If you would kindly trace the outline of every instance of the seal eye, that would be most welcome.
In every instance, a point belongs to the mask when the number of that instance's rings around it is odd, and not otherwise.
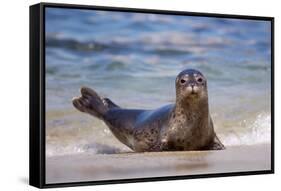
[[[197,81],[197,82],[202,83],[203,81],[203,79],[202,78],[198,78]]]
[[[180,82],[183,84],[187,81],[183,79],[182,78]]]

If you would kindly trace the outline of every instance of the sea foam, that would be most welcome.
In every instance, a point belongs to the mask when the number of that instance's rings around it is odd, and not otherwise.
[[[246,127],[245,131],[232,131],[221,135],[221,138],[224,144],[227,146],[251,145],[260,144],[270,143],[271,137],[271,115],[262,113],[263,114],[258,114],[254,121],[253,122],[243,121],[243,128]]]

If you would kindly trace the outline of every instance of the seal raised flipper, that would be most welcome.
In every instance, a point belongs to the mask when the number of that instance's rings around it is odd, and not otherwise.
[[[108,98],[102,98],[92,89],[87,87],[83,87],[80,89],[81,95],[80,97],[73,98],[72,102],[75,108],[82,112],[84,112],[94,116],[104,121],[110,129],[116,138],[124,144],[128,146],[133,149],[133,145],[131,140],[134,126],[136,118],[143,110],[130,110],[122,109]]]
[[[108,105],[104,103],[103,99],[93,90],[89,88],[85,87],[83,87],[80,89],[81,95],[80,97],[73,98],[72,102],[75,108],[77,108],[79,111],[87,113],[92,115],[100,119],[103,119],[104,115],[109,109]]]

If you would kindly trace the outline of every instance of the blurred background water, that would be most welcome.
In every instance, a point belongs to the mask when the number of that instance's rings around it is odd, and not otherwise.
[[[130,150],[115,139],[103,122],[75,110],[71,103],[72,97],[80,95],[78,91],[81,86],[88,86],[94,89],[103,96],[108,97],[121,106],[128,108],[140,108],[153,109],[175,101],[175,89],[174,84],[175,78],[180,71],[187,68],[199,69],[208,79],[209,102],[211,115],[214,121],[216,131],[226,146],[270,143],[271,106],[271,89],[270,85],[271,71],[271,35],[270,22],[263,21],[186,16],[180,16],[149,14],[68,9],[46,8],[46,152],[47,156],[71,154],[80,152],[99,153],[108,153],[125,152]]]

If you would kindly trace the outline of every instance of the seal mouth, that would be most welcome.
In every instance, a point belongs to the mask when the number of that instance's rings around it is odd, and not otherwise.
[[[198,93],[193,91],[189,94],[189,96],[194,98],[197,97],[198,97]]]
[[[193,95],[199,94],[198,93],[197,88],[195,86],[191,86],[191,90],[190,94]]]
[[[186,96],[191,98],[195,98],[199,97],[200,91],[198,88],[199,87],[194,86],[192,87],[190,87],[187,89]]]
[[[192,94],[196,94],[198,92],[195,92],[194,87],[195,86],[192,86],[191,93]]]

